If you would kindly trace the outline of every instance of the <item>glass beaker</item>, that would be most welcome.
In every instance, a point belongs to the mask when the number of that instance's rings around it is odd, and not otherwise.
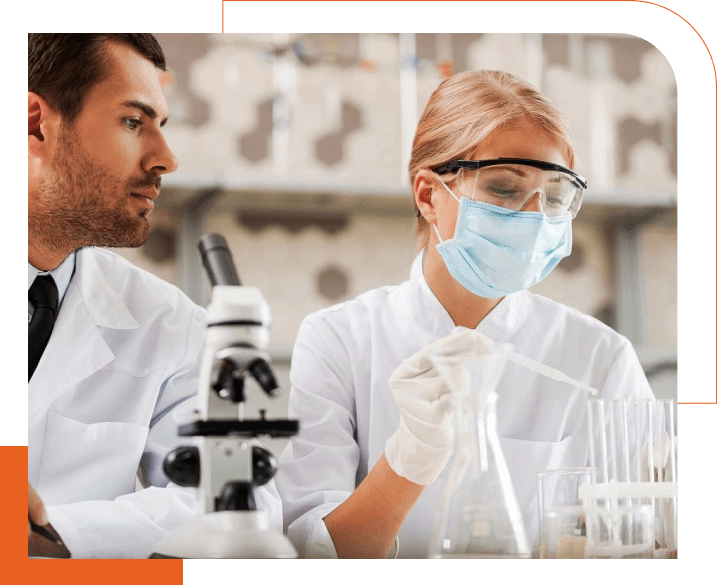
[[[543,511],[541,520],[540,545],[540,558],[555,559],[569,559],[584,558],[587,539],[585,520],[586,511],[582,505],[570,505],[554,507]]]
[[[539,518],[540,558],[575,558],[576,551],[585,544],[574,546],[569,553],[563,549],[569,545],[573,546],[572,540],[576,537],[584,538],[585,533],[584,516],[580,502],[579,493],[580,486],[591,482],[591,467],[571,467],[536,471],[538,492]],[[552,519],[552,525],[548,531],[546,524],[546,518],[549,514]],[[560,547],[555,540],[557,536],[560,540]],[[557,510],[561,511],[556,514],[550,514]]]
[[[469,357],[439,354],[430,357],[450,390],[456,434],[453,453],[428,552],[430,558],[531,558],[530,544],[497,433],[496,404],[498,397],[495,389],[504,370],[512,345],[495,343],[490,349],[477,349],[476,354]]]

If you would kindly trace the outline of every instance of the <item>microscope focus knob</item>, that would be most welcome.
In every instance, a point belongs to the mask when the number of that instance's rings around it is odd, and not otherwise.
[[[260,486],[266,484],[274,477],[277,466],[276,458],[267,450],[261,447],[252,446],[252,459],[253,473],[252,482],[254,486]]]
[[[185,487],[198,487],[200,482],[200,459],[198,446],[184,446],[175,449],[168,454],[164,461],[163,468],[165,473],[170,480],[179,485]]]
[[[163,466],[164,471],[168,478],[178,485],[185,487],[198,487],[200,483],[200,458],[198,446],[184,446],[175,449],[166,456]],[[274,477],[278,463],[271,452],[259,446],[252,446],[252,485],[259,486],[266,484]]]

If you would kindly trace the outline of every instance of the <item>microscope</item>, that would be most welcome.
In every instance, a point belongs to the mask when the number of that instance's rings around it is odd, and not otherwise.
[[[276,460],[272,454],[258,444],[257,437],[287,438],[298,433],[299,425],[295,420],[266,418],[266,409],[260,407],[255,418],[248,417],[247,405],[256,404],[250,400],[252,392],[262,392],[271,399],[282,393],[270,365],[270,356],[265,350],[269,342],[270,310],[258,288],[241,286],[227,243],[221,235],[209,234],[201,238],[199,248],[212,288],[204,353],[202,359],[195,421],[179,426],[179,435],[192,438],[194,444],[180,447],[169,453],[164,462],[164,472],[177,485],[199,488],[200,510],[195,519],[167,535],[150,558],[297,558],[297,552],[284,534],[269,530],[267,513],[258,508],[254,489],[269,482],[276,472]]]

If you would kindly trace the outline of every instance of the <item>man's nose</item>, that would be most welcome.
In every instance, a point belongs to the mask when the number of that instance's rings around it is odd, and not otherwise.
[[[142,165],[144,172],[154,172],[160,175],[174,172],[178,167],[178,160],[168,145],[163,135],[160,135],[154,145],[150,153],[143,159]]]

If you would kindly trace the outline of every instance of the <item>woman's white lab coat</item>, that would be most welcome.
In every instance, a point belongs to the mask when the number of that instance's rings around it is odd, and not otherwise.
[[[77,253],[76,270],[62,304],[50,341],[28,387],[28,478],[46,504],[50,522],[58,531],[74,557],[109,557],[146,558],[167,530],[189,520],[195,512],[195,490],[166,486],[168,481],[161,468],[165,453],[189,440],[177,436],[177,422],[172,415],[182,408],[191,415],[198,382],[198,364],[204,339],[206,313],[178,289],[137,268],[113,252],[97,249],[83,249]],[[280,526],[280,503],[264,489],[259,496],[276,527]],[[135,479],[139,468],[144,484],[153,486],[135,493]]]
[[[398,427],[399,412],[386,382],[401,361],[454,328],[453,321],[425,283],[420,255],[412,265],[410,281],[370,291],[353,300],[312,314],[303,321],[295,344],[291,374],[290,417],[301,420],[300,434],[293,438],[280,460],[277,484],[283,503],[285,528],[301,555],[309,557],[336,557],[335,549],[322,519],[351,494],[383,453],[387,440]],[[510,342],[517,352],[558,370],[601,391],[601,398],[654,397],[629,341],[592,317],[524,290],[507,296],[479,323],[477,330],[495,341]],[[498,387],[498,431],[527,528],[535,546],[538,516],[535,470],[587,464],[586,403],[590,396],[584,391],[547,378],[510,363]],[[425,557],[443,487],[446,470],[436,482],[426,488],[399,532],[400,557]]]

